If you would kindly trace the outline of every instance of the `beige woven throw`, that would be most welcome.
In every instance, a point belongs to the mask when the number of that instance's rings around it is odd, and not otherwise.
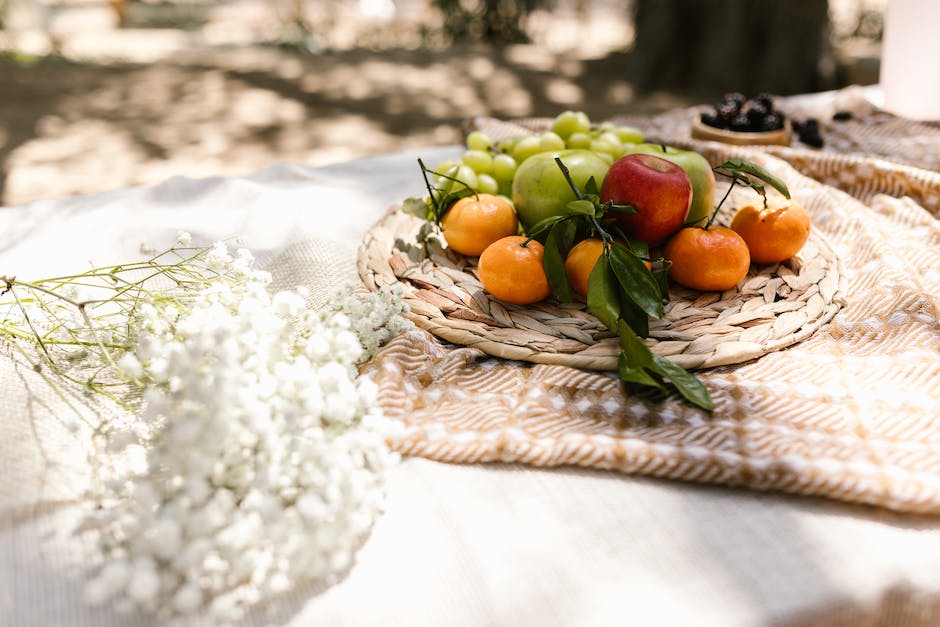
[[[662,401],[629,392],[611,373],[550,363],[532,363],[530,354],[499,360],[457,337],[447,341],[419,327],[389,344],[368,367],[378,384],[384,412],[404,425],[392,444],[402,453],[451,462],[516,462],[544,466],[578,465],[647,475],[820,496],[914,512],[940,513],[940,173],[911,162],[910,135],[932,156],[923,162],[934,169],[940,150],[940,129],[892,118],[843,92],[836,107],[855,111],[854,124],[881,129],[857,136],[868,155],[831,148],[819,152],[796,144],[781,149],[742,149],[688,139],[688,111],[631,121],[659,141],[695,147],[714,164],[732,155],[758,161],[783,178],[811,213],[816,237],[793,265],[769,271],[755,269],[747,280],[766,282],[730,308],[713,295],[697,300],[683,297],[684,307],[702,308],[708,358],[721,351],[735,358],[684,365],[697,367],[717,406],[711,415],[676,400]],[[826,140],[846,134],[842,123],[829,122],[834,101],[828,99],[816,108],[794,101],[793,115],[819,114]],[[408,286],[431,293],[422,300],[444,310],[453,285],[433,285],[434,269]],[[506,316],[523,333],[545,333],[539,314],[513,321],[511,311],[480,313],[485,307],[463,304],[482,318]],[[373,267],[375,237],[367,237],[360,251],[360,272],[368,285],[382,274]],[[751,356],[741,349],[739,336],[723,349],[723,325],[766,343]],[[476,124],[495,134],[539,127],[544,121],[526,121],[517,126],[493,120],[478,120]],[[748,320],[741,309],[770,303],[803,303],[790,309]],[[572,323],[571,340],[602,345],[603,337],[589,326]],[[699,340],[681,332],[650,341],[668,344],[667,351]],[[800,298],[807,289],[820,296],[810,310]],[[460,287],[462,269],[448,269],[452,284]],[[842,287],[820,289],[827,277],[836,277]],[[395,229],[383,220],[369,236]],[[806,267],[817,267],[813,275],[798,279]],[[545,326],[551,331],[559,325],[553,317]],[[439,267],[449,263],[436,252]],[[572,318],[585,313],[574,307]]]

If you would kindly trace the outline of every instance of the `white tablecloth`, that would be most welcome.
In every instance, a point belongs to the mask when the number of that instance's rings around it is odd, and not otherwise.
[[[387,508],[347,577],[324,591],[301,586],[282,602],[252,611],[244,624],[369,626],[642,625],[752,626],[757,625],[940,625],[940,521],[828,502],[572,469],[541,470],[506,466],[454,466],[407,458],[390,478]],[[196,241],[235,236],[275,269],[319,261],[309,250],[327,249],[347,260],[320,273],[322,283],[355,278],[355,250],[359,239],[389,204],[422,191],[416,156],[431,164],[458,153],[455,147],[389,155],[316,169],[280,164],[246,178],[193,180],[175,177],[161,185],[0,209],[0,273],[34,279],[86,266],[138,258],[141,244],[160,248],[172,243],[179,229],[191,231]],[[81,594],[81,564],[89,549],[74,532],[79,512],[64,477],[51,473],[41,493],[36,487],[43,465],[24,463],[16,452],[38,444],[19,432],[6,432],[0,419],[0,467],[14,488],[0,492],[0,569],[0,625],[149,625],[148,619],[84,605]],[[3,414],[11,413],[16,398],[3,398]],[[279,280],[290,283],[290,271]]]

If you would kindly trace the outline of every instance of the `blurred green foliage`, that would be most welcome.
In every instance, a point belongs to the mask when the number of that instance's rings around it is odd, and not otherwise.
[[[444,34],[453,41],[476,39],[492,42],[515,43],[529,41],[524,28],[524,20],[534,9],[551,7],[552,0],[432,0],[433,5],[442,12]]]

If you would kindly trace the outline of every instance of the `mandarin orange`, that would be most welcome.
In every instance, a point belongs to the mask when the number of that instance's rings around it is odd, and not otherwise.
[[[516,234],[518,230],[518,220],[511,204],[505,197],[489,194],[481,193],[459,199],[445,214],[441,221],[442,233],[449,247],[463,255],[478,256],[491,244],[500,238]]]
[[[736,213],[730,225],[731,229],[741,235],[748,247],[752,261],[759,263],[776,263],[786,260],[798,253],[808,239],[811,226],[809,214],[799,202],[793,199],[772,202],[767,208],[750,205],[743,206]]]
[[[590,238],[580,241],[571,248],[565,260],[564,266],[570,284],[573,290],[582,296],[586,296],[589,277],[604,249],[603,240],[595,238]]]
[[[669,278],[682,285],[702,291],[722,291],[733,288],[747,274],[750,264],[750,255],[747,245],[740,235],[726,227],[712,226],[707,229],[698,227],[687,227],[682,229],[667,241],[664,251],[664,257],[670,261]]]
[[[552,292],[543,266],[544,248],[539,242],[520,236],[507,236],[494,242],[484,250],[480,256],[477,270],[479,278],[485,290],[497,299],[513,304],[524,305],[540,301],[548,297]]]

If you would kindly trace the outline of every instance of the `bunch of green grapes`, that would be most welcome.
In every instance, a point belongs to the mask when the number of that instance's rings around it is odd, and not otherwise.
[[[586,149],[594,152],[611,163],[625,154],[628,147],[644,141],[643,133],[636,128],[615,125],[608,122],[593,126],[587,114],[580,111],[564,111],[555,117],[549,129],[541,133],[515,136],[495,142],[485,132],[477,131],[470,132],[466,139],[466,148],[459,161],[445,161],[432,168],[436,173],[446,175],[438,177],[437,183],[443,188],[449,188],[461,181],[478,193],[511,195],[512,181],[518,166],[527,159],[539,153],[555,152],[567,149]]]

